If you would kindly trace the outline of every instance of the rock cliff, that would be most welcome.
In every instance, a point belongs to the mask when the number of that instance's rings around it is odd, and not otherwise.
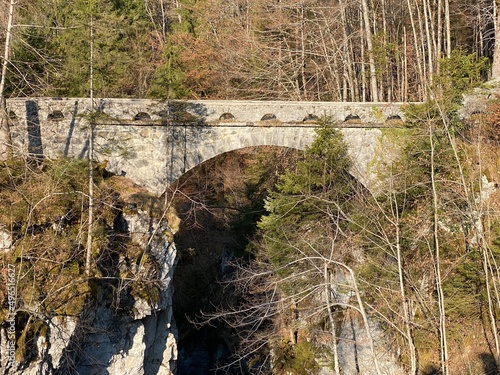
[[[4,259],[16,269],[16,285],[17,289],[15,330],[16,364],[8,368],[8,361],[15,356],[6,350],[13,336],[9,336],[8,325],[4,324],[0,329],[1,373],[14,375],[91,374],[121,375],[128,374],[174,374],[176,369],[177,351],[177,332],[172,311],[172,280],[177,251],[172,241],[176,216],[162,206],[162,202],[124,178],[114,177],[100,183],[99,188],[107,192],[107,196],[114,196],[113,207],[107,211],[101,207],[101,216],[108,214],[109,225],[100,224],[96,233],[93,273],[89,279],[83,277],[81,266],[76,266],[68,260],[72,253],[65,254],[62,246],[56,250],[64,259],[58,275],[54,275],[45,269],[42,260],[38,259],[31,268],[22,263],[27,250],[20,254],[23,237],[4,224],[0,228],[0,249]],[[54,244],[64,243],[79,224],[75,223],[43,224],[27,231],[41,243],[48,237],[56,237]],[[70,293],[70,284],[74,281],[84,292]],[[64,210],[68,212],[75,209],[75,202],[70,202]],[[45,212],[42,221],[50,221],[49,212]],[[72,252],[81,249],[81,245],[74,245]],[[31,274],[32,282],[22,275]],[[77,254],[75,264],[82,262]],[[42,279],[51,284],[42,286]],[[78,300],[78,293],[86,296]]]

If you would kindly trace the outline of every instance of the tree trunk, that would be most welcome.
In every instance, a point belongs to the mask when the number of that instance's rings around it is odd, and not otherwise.
[[[300,66],[300,78],[301,82],[300,83],[302,87],[302,100],[308,100],[308,96],[307,81],[305,68],[306,68],[305,48],[304,21],[304,8],[303,3],[300,8]]]
[[[429,83],[432,83],[432,77],[434,73],[433,52],[431,34],[430,25],[432,22],[430,11],[429,13],[430,7],[428,6],[429,0],[424,0],[423,5],[423,10],[425,29],[426,42],[427,46],[423,48],[423,51],[427,50],[428,70],[428,75]]]
[[[331,286],[331,278],[327,262],[325,262],[324,269],[325,291],[328,314],[331,326],[332,342],[332,346],[334,365],[334,371],[335,375],[341,375],[340,368],[338,357],[337,342],[338,341],[336,331],[336,325],[331,308],[331,297],[332,293]]]
[[[11,133],[8,113],[6,104],[5,91],[7,69],[10,57],[10,44],[12,32],[15,0],[10,0],[8,21],[7,23],[4,50],[4,57],[2,65],[0,84],[0,160],[4,160],[12,155],[12,150]]]
[[[401,101],[404,102],[408,101],[408,69],[407,46],[407,36],[406,27],[404,27],[403,30],[403,41],[404,45],[403,49],[402,66],[402,74],[403,78],[401,81],[402,88]]]
[[[357,282],[353,270],[349,267],[343,264],[337,262],[333,262],[338,264],[344,268],[349,274],[351,278],[353,285],[353,289],[356,296],[358,307],[365,327],[366,333],[370,348],[376,373],[377,375],[381,375],[381,372],[377,357],[376,356],[374,341],[370,331],[368,316],[364,308],[363,300],[362,300],[360,291],[358,287]]]
[[[419,45],[417,29],[412,6],[410,0],[407,0],[408,10],[410,17],[411,24],[413,37],[415,54],[415,58],[417,65],[418,73],[420,84],[418,84],[418,89],[419,93],[418,98],[421,99],[423,95],[422,88],[425,81],[425,76],[423,71],[421,55],[421,51]],[[405,49],[405,53],[407,52]],[[408,71],[407,76],[408,78]]]
[[[403,258],[401,248],[401,239],[400,232],[399,217],[396,217],[395,223],[396,241],[396,249],[398,268],[399,284],[403,309],[404,323],[407,339],[410,363],[410,375],[418,375],[418,367],[417,354],[414,342],[413,331],[411,322],[412,320],[412,315],[410,309],[410,305],[406,295],[405,284]],[[399,215],[396,207],[395,214]],[[394,200],[396,205],[397,203],[396,198]]]
[[[93,94],[94,96],[93,87],[93,41],[94,37],[93,26],[93,15],[91,15],[90,26],[90,99],[91,113],[89,131],[89,148],[88,152],[89,168],[89,190],[88,194],[89,196],[88,219],[88,230],[86,250],[86,254],[85,273],[88,278],[90,275],[90,268],[92,255],[94,211],[94,190],[93,167],[93,149],[94,144],[93,140],[94,116]]]
[[[352,57],[351,46],[349,39],[348,30],[349,26],[347,22],[346,12],[346,8],[343,0],[339,0],[340,13],[342,26],[343,46],[344,55],[345,63],[343,66],[344,80],[347,82],[344,85],[343,101],[354,101],[358,100],[356,86],[354,82],[355,77],[355,73],[353,67],[354,66]]]
[[[500,17],[496,0],[493,0],[494,16],[493,15],[494,25],[494,31],[495,35],[494,46],[492,69],[491,78],[495,79],[500,77]]]
[[[450,9],[449,0],[444,0],[445,23],[446,46],[446,57],[450,59],[451,53],[451,36],[450,15]]]
[[[438,0],[437,9],[437,54],[436,56],[438,59],[442,57],[443,45],[442,37],[443,35],[442,14],[442,0]],[[439,73],[440,69],[439,65],[438,63],[437,69],[437,73]]]
[[[373,46],[373,42],[372,33],[370,25],[370,15],[367,0],[361,0],[363,20],[367,47],[368,53],[369,66],[370,78],[370,84],[371,98],[373,102],[378,102],[378,91],[377,76]]]
[[[361,79],[361,101],[364,102],[367,100],[367,88],[366,77],[365,62],[364,64],[365,56],[364,41],[362,37],[363,33],[361,29],[360,32],[361,37],[360,50],[360,54],[361,62],[360,60],[361,65],[360,69]]]
[[[433,229],[435,274],[436,282],[436,287],[438,302],[440,347],[441,361],[441,367],[442,375],[449,375],[448,364],[449,359],[448,354],[447,342],[446,323],[446,314],[444,302],[444,295],[442,285],[442,280],[440,262],[440,248],[439,233],[438,198],[437,187],[435,179],[435,168],[434,161],[435,155],[432,125],[429,123],[429,135],[431,158],[430,174],[431,174],[432,201],[433,213]]]

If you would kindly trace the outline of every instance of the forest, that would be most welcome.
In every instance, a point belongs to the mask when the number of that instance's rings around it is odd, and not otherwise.
[[[444,58],[450,58],[453,51],[461,51],[489,61],[493,70],[483,78],[498,76],[493,57],[495,52],[496,2],[492,0],[251,0],[90,0],[4,1],[0,13],[0,44],[5,47],[5,80],[1,92],[6,96],[89,96],[91,68],[93,87],[96,97],[147,97],[163,99],[180,98],[259,99],[346,101],[421,101],[425,99]]]
[[[219,368],[238,373],[275,374],[362,373],[359,363],[346,363],[342,356],[343,327],[357,325],[364,334],[370,374],[453,375],[499,374],[500,364],[500,202],[498,184],[500,177],[500,87],[489,79],[500,76],[496,56],[497,2],[489,0],[117,0],[2,0],[0,15],[0,45],[4,46],[0,92],[4,108],[5,98],[29,96],[116,97],[171,99],[254,99],[406,102],[403,125],[380,130],[402,148],[399,158],[382,178],[387,182],[384,192],[368,191],[348,173],[351,164],[341,132],[328,116],[318,122],[316,140],[302,153],[289,150],[248,150],[226,155],[187,174],[162,197],[154,197],[120,176],[111,176],[100,163],[90,160],[23,160],[8,155],[0,164],[0,229],[7,230],[12,241],[6,258],[21,271],[17,287],[21,295],[15,357],[25,370],[38,356],[37,339],[47,333],[48,321],[56,316],[85,318],[85,311],[103,301],[117,314],[134,315],[135,298],[155,303],[161,293],[158,265],[146,250],[131,242],[123,217],[139,208],[128,198],[136,197],[155,220],[176,222],[176,230],[160,232],[180,245],[173,305],[183,306],[176,317],[180,331],[184,324],[222,326],[233,341],[229,365]],[[479,86],[483,108],[462,117],[463,99]],[[203,240],[188,237],[208,223],[209,214],[215,220]],[[7,293],[1,291],[1,318],[7,317]],[[233,245],[229,257],[224,243],[213,245],[213,236]],[[68,357],[66,370],[75,368],[74,350]],[[230,272],[222,273],[220,263],[227,256]]]

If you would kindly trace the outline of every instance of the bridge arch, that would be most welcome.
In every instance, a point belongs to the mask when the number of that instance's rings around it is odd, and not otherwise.
[[[195,170],[201,166],[206,165],[213,162],[218,158],[236,153],[238,154],[245,155],[254,153],[258,154],[259,153],[274,152],[279,150],[300,153],[305,151],[294,148],[284,146],[268,145],[259,145],[257,146],[248,146],[219,153],[212,157],[202,161],[191,168],[186,170],[173,184],[175,185],[177,181],[182,180],[187,176],[191,175]]]
[[[214,127],[178,126],[172,128],[168,138],[167,151],[167,184],[172,183],[184,174],[198,165],[219,155],[229,152],[249,147],[266,146],[275,146],[303,150],[314,141],[315,133],[315,127],[296,126],[254,127],[234,127],[228,126]],[[381,173],[390,165],[390,161],[394,158],[393,152],[394,148],[389,146],[381,130],[375,129],[343,128],[341,131],[348,146],[349,155],[353,163],[350,173],[362,184],[367,188],[375,192],[379,190],[381,181]]]

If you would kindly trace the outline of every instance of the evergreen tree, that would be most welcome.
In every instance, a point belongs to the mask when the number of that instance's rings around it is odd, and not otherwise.
[[[322,358],[333,363],[337,374],[339,370],[337,350],[337,333],[336,320],[342,316],[343,309],[349,305],[339,299],[335,277],[342,274],[347,281],[343,288],[350,289],[357,298],[353,302],[366,324],[366,315],[353,272],[346,262],[352,257],[347,250],[351,248],[349,234],[349,213],[357,199],[360,188],[349,173],[350,161],[342,135],[328,118],[324,118],[313,142],[295,168],[284,173],[266,201],[265,207],[268,212],[259,222],[258,240],[254,247],[255,263],[269,272],[268,285],[273,285],[263,298],[276,310],[273,323],[277,328],[284,324],[290,329],[290,336],[278,339],[283,333],[277,333],[269,342],[277,354],[274,364],[276,371],[285,370],[295,374],[316,373],[319,369],[316,359]],[[318,332],[309,344],[297,339],[307,330]],[[365,323],[367,334],[371,341],[370,330]],[[378,362],[374,357],[374,365],[378,372]]]
[[[287,171],[280,179],[275,191],[270,193],[265,206],[268,214],[261,219],[258,227],[262,230],[263,240],[267,245],[264,252],[270,259],[273,266],[289,273],[295,268],[301,268],[300,262],[292,268],[291,263],[311,252],[306,250],[304,254],[300,254],[301,250],[294,248],[303,242],[328,238],[332,231],[337,230],[336,225],[341,225],[341,220],[335,223],[331,220],[342,219],[344,211],[355,194],[354,181],[348,171],[350,161],[347,152],[347,147],[342,138],[342,134],[336,129],[329,119],[323,119],[314,142],[306,149],[303,160],[299,161],[294,170]],[[329,251],[330,245],[325,249]]]
[[[144,3],[138,0],[108,1],[97,1],[78,0],[70,3],[65,1],[53,0],[49,2],[36,1],[20,8],[19,18],[24,23],[14,46],[13,56],[20,69],[11,71],[9,77],[10,92],[14,95],[46,95],[88,97],[89,85],[90,34],[91,16],[94,27],[94,89],[100,97],[148,96],[156,65],[156,56],[160,53],[152,42],[151,33],[154,27],[147,16]]]

